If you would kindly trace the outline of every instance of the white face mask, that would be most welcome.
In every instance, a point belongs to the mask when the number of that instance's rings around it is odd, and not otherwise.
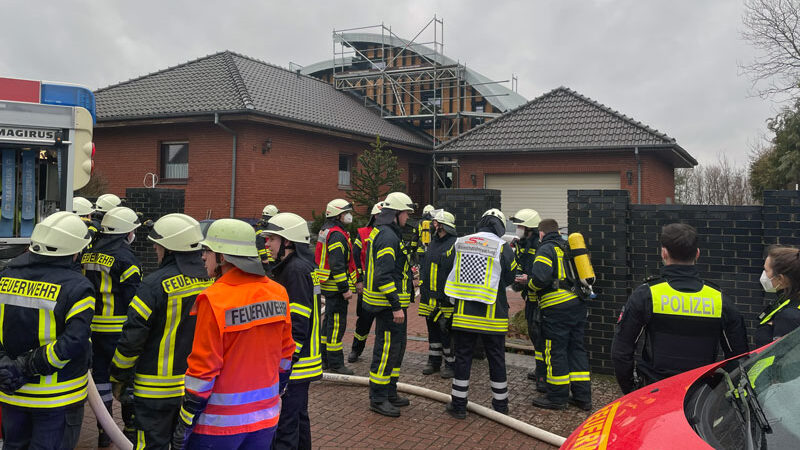
[[[522,237],[523,239],[525,235],[525,231],[526,231],[524,227],[516,227],[516,236],[521,239]]]
[[[342,223],[346,225],[351,224],[353,220],[353,218],[352,214],[348,212],[348,213],[345,214],[342,219]]]
[[[768,293],[776,292],[776,289],[773,284],[771,280],[767,275],[765,271],[762,271],[761,278],[760,276],[760,281],[765,292],[770,292]]]
[[[130,233],[126,240],[129,245],[133,243],[135,241],[136,235],[135,233]]]

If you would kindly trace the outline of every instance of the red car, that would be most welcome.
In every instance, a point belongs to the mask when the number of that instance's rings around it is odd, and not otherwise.
[[[800,330],[796,330],[781,339],[748,354],[699,368],[655,383],[633,392],[607,405],[592,415],[568,437],[562,449],[702,449],[800,449]]]

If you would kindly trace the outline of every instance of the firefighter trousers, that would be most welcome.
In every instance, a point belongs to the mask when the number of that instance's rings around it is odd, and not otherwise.
[[[340,294],[324,293],[326,301],[324,325],[325,329],[325,351],[327,355],[327,363],[330,368],[338,368],[344,366],[343,347],[342,340],[345,332],[347,321],[347,315],[348,301]]]
[[[121,333],[93,332],[91,337],[92,347],[92,377],[99,394],[109,413],[113,415],[112,410],[113,401],[112,390],[112,386],[110,380],[110,365]],[[134,412],[131,404],[127,403],[122,406],[122,417],[125,429],[131,431],[135,428],[134,419]],[[98,430],[102,430],[98,421]]]
[[[375,331],[376,335],[373,350],[373,357],[370,369],[370,401],[378,403],[397,397],[397,383],[399,379],[400,369],[406,348],[407,328],[407,310],[402,308],[406,320],[399,324],[393,321],[392,311],[388,308],[382,310],[375,315],[376,325]]]
[[[534,347],[535,359],[535,373],[537,381],[545,381],[546,370],[543,353],[544,345],[541,332],[541,322],[540,318],[541,312],[537,301],[530,301],[526,300],[525,305],[525,315],[529,337]]]
[[[434,367],[440,367],[444,357],[446,366],[452,367],[455,361],[455,358],[452,352],[450,329],[451,318],[447,318],[441,317],[435,322],[431,316],[425,317],[428,332],[429,350],[428,363]]]
[[[281,411],[273,445],[274,449],[311,449],[311,431],[308,410],[308,393],[310,381],[290,382],[285,393],[282,397]]]
[[[134,402],[136,437],[135,449],[154,449],[169,450],[173,433],[179,419],[182,397],[176,397],[157,399],[134,396]]]
[[[21,408],[6,404],[2,404],[2,415],[3,449],[15,450],[20,449],[72,449],[77,446],[83,418],[84,406],[82,401],[81,403],[64,408]]]
[[[562,404],[566,403],[569,397],[570,390],[575,401],[583,403],[591,403],[591,389],[588,356],[584,344],[584,335],[586,323],[587,311],[585,303],[577,298],[569,301],[542,309],[542,336],[544,340],[544,354],[546,373],[547,398],[552,402]]]
[[[357,318],[354,333],[354,337],[351,350],[359,355],[363,352],[372,324],[375,319],[374,315],[363,308],[363,293],[358,295],[358,298],[356,308]]]
[[[508,412],[508,387],[505,360],[505,334],[484,334],[477,332],[470,332],[462,330],[452,330],[455,355],[454,377],[452,383],[451,397],[453,406],[458,411],[466,410],[473,352],[478,340],[482,341],[489,366],[490,383],[492,392],[492,405],[495,410],[504,414]]]

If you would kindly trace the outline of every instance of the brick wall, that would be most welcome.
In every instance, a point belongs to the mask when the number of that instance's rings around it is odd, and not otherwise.
[[[501,208],[501,191],[490,189],[438,189],[436,202],[434,204],[435,208],[443,209],[454,214],[455,218],[456,229],[459,235],[463,235],[470,234],[475,232],[475,226],[485,211],[492,208]]]
[[[154,221],[163,216],[170,213],[183,213],[185,200],[184,191],[180,189],[166,189],[128,188],[126,192],[123,204],[137,212],[142,214],[142,221],[150,220]],[[136,238],[131,246],[134,253],[139,260],[141,269],[143,274],[148,274],[158,267],[157,257],[151,241],[146,238],[150,228],[141,225],[136,232]]]
[[[238,134],[235,217],[251,219],[260,217],[264,205],[271,203],[283,211],[291,211],[311,220],[311,211],[323,212],[327,202],[337,197],[346,198],[347,191],[338,188],[338,154],[351,154],[354,166],[358,154],[369,147],[369,143],[249,121],[227,121],[221,120]],[[107,178],[110,192],[121,196],[127,188],[142,187],[145,173],[160,173],[160,143],[167,141],[187,141],[189,145],[189,179],[181,184],[159,183],[158,187],[185,190],[186,213],[198,219],[228,217],[230,212],[232,136],[216,126],[210,118],[208,122],[96,128],[94,138],[98,150],[95,158],[96,172]],[[430,154],[396,150],[400,166],[404,171],[404,181],[409,184],[409,168],[412,163],[429,166]],[[426,198],[413,199],[422,205],[428,201],[430,171],[419,180],[418,190],[425,193]],[[264,154],[261,147],[269,138],[272,148]]]
[[[458,155],[460,188],[484,188],[485,175],[498,174],[543,174],[562,173],[566,174],[597,173],[618,173],[620,178],[620,188],[629,192],[632,202],[636,203],[637,187],[637,163],[632,149],[628,152],[617,151],[611,152],[596,151],[581,153],[572,152],[566,153],[524,153],[493,155]],[[642,153],[640,157],[642,165],[642,204],[664,204],[667,197],[674,199],[674,168],[654,153]],[[628,170],[632,175],[632,182],[628,184],[627,175]],[[472,185],[472,175],[475,175],[476,185]]]
[[[763,206],[633,205],[627,191],[569,190],[569,232],[582,232],[586,239],[597,277],[595,292],[599,295],[589,303],[589,319],[586,342],[593,371],[613,373],[610,355],[615,323],[629,295],[648,276],[658,274],[661,263],[658,240],[662,226],[674,222],[688,223],[698,229],[700,254],[697,264],[702,277],[720,286],[725,295],[733,300],[745,319],[751,342],[757,316],[775,295],[763,293],[759,280],[767,247],[774,244],[800,245],[800,231],[795,224],[800,218],[800,191],[769,191],[765,193]]]

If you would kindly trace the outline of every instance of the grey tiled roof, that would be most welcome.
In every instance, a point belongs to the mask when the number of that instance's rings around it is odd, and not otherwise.
[[[135,79],[97,90],[96,94],[98,121],[123,120],[170,117],[229,112],[252,113],[365,136],[380,135],[383,140],[428,148],[431,141],[420,134],[388,121],[350,96],[335,89],[329,84],[308,76],[298,74],[283,68],[228,51],[224,51]]]
[[[564,87],[559,87],[491,121],[481,125],[438,147],[436,151],[449,152],[553,151],[604,148],[662,147],[674,149],[691,161],[695,160],[679,146],[674,139],[576,92]]]

